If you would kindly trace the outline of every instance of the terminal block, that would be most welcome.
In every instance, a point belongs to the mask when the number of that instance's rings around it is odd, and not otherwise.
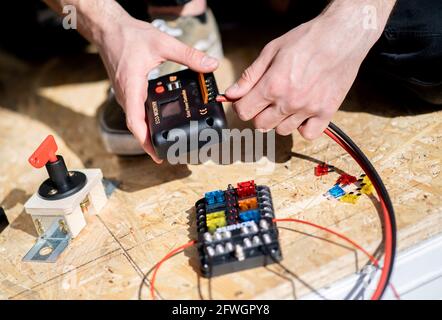
[[[198,250],[202,274],[206,277],[212,277],[251,268],[267,265],[282,260],[282,256],[278,236],[277,225],[273,222],[274,216],[273,204],[270,189],[266,186],[258,186],[252,181],[238,183],[236,189],[231,185],[224,191],[218,190],[206,193],[204,198],[199,200],[195,203],[198,237]]]

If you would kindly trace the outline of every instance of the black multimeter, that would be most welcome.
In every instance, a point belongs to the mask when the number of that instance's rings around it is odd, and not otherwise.
[[[145,106],[152,143],[155,151],[159,158],[165,159],[170,146],[172,146],[178,139],[187,141],[187,151],[192,151],[193,149],[200,148],[211,141],[200,141],[199,134],[204,129],[213,129],[219,136],[219,141],[222,141],[222,129],[227,128],[226,118],[222,104],[214,99],[218,94],[218,90],[213,73],[200,73],[188,69],[160,77],[149,81],[148,96]],[[191,143],[191,139],[197,139],[197,143]]]

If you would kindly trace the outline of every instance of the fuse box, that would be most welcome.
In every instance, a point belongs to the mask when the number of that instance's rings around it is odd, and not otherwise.
[[[198,238],[198,250],[202,274],[206,277],[210,277],[271,264],[282,260],[282,256],[278,236],[278,230],[276,225],[273,221],[274,217],[274,209],[270,189],[263,185],[257,185],[253,180],[239,183],[236,188],[229,184],[228,189],[207,192],[204,197],[195,203]]]

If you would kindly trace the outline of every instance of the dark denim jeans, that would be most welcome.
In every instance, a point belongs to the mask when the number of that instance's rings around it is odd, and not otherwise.
[[[369,53],[364,66],[366,71],[372,71],[391,80],[395,80],[409,88],[424,87],[430,89],[439,90],[439,94],[442,95],[442,0],[398,0],[381,37]]]

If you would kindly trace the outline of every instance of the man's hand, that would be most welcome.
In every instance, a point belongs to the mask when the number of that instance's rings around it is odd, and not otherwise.
[[[99,50],[106,67],[119,103],[125,109],[127,126],[147,152],[156,162],[161,162],[156,156],[152,146],[145,118],[145,109],[144,104],[147,98],[147,76],[149,72],[164,61],[169,60],[185,65],[196,71],[203,72],[212,72],[218,65],[217,60],[208,56],[201,52],[189,47],[172,37],[156,29],[147,23],[128,17],[117,24],[113,31],[105,35],[99,45]]]
[[[277,134],[288,135],[297,129],[305,139],[314,139],[320,136],[343,101],[353,82],[363,60],[372,46],[380,36],[395,2],[394,0],[370,0],[364,1],[342,0],[334,2],[324,13],[312,20],[292,30],[269,43],[250,67],[246,69],[239,80],[226,91],[226,96],[233,100],[239,99],[234,106],[239,117],[245,121],[253,119],[255,127],[264,131],[276,128]],[[378,23],[376,30],[369,25],[364,25],[365,14],[371,10],[364,10],[364,6],[371,5]]]
[[[115,0],[90,0],[86,1],[76,0],[46,0],[51,7],[60,12],[62,7],[68,2],[76,7],[78,18],[78,24],[79,30],[87,39],[96,44],[106,68],[118,101],[125,111],[127,126],[145,150],[157,163],[162,162],[156,155],[153,149],[147,124],[144,104],[147,98],[147,77],[149,72],[163,62],[169,60],[185,65],[198,72],[212,72],[218,67],[218,61],[193,48],[189,47],[176,39],[152,27],[149,23],[134,19],[121,8]]]

